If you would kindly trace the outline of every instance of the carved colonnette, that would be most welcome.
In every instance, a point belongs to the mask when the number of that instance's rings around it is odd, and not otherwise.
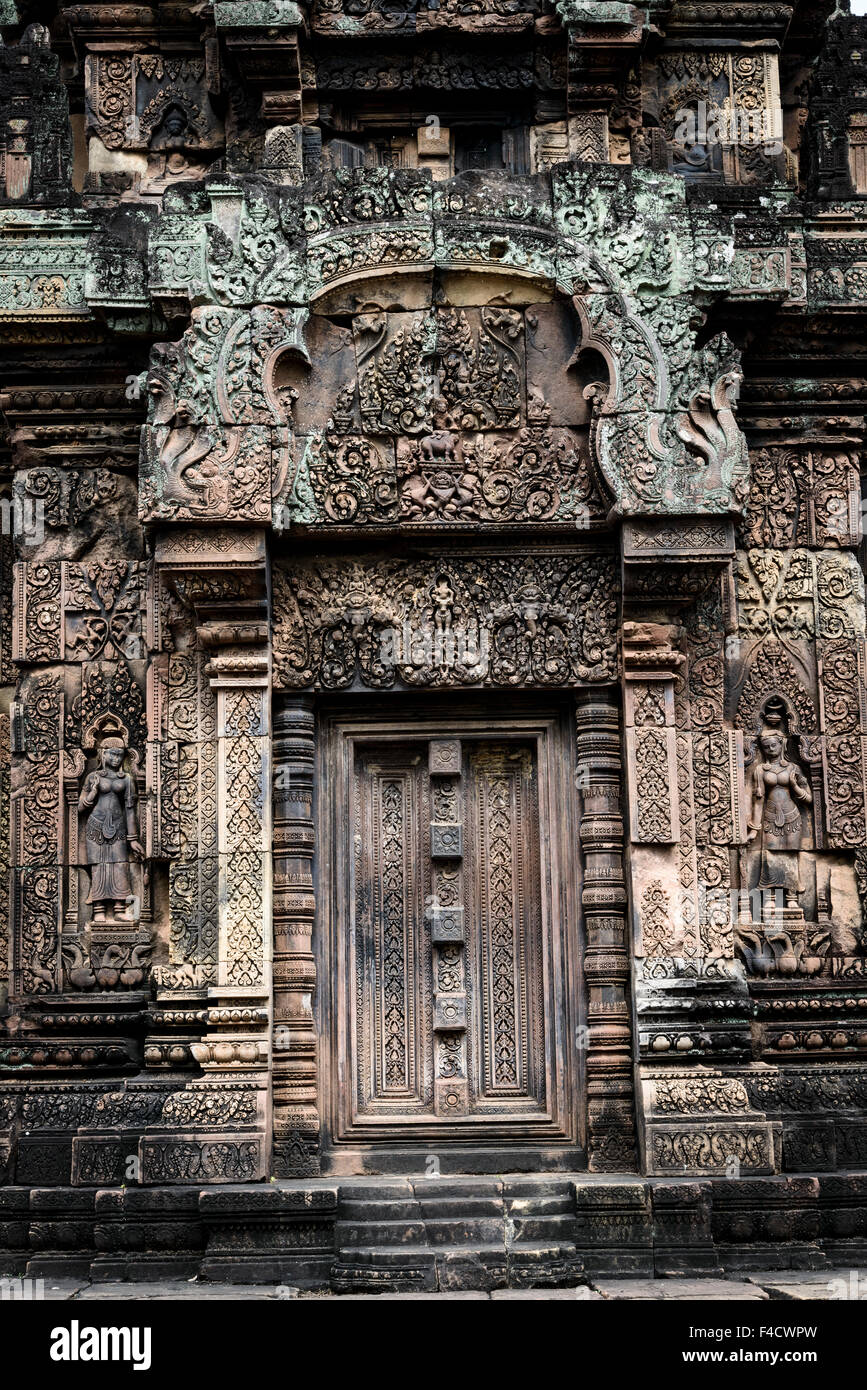
[[[595,694],[581,697],[576,711],[579,784],[582,801],[580,837],[584,861],[582,901],[586,927],[586,945],[583,965],[588,991],[588,1040],[587,1045],[589,1156],[590,1172],[634,1171],[637,1161],[632,1065],[633,1023],[629,999],[630,969],[627,934],[627,897],[623,869],[622,769],[620,749],[620,714],[611,691],[607,699]]]
[[[315,846],[313,812],[314,772],[314,709],[312,697],[305,695],[277,697],[274,718],[274,1045],[272,1068],[274,1155],[274,1170],[277,1177],[302,1176],[319,1171],[318,1141],[317,1042],[312,1010],[312,999],[316,983],[316,967],[312,949],[315,914],[314,884],[312,866]]]

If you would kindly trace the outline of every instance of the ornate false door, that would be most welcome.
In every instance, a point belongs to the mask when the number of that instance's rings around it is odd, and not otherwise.
[[[577,943],[574,939],[575,855],[571,854],[568,736],[559,719],[477,719],[373,723],[337,718],[327,721],[324,799],[331,808],[329,872],[331,891],[328,987],[321,992],[323,1029],[329,1050],[330,1128],[333,1148],[374,1149],[392,1171],[417,1145],[522,1146],[544,1162],[541,1149],[557,1148],[547,1161],[576,1163],[580,1139],[577,1031]]]

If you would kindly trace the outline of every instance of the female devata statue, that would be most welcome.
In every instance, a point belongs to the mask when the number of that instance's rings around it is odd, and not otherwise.
[[[786,907],[798,907],[798,896],[807,889],[801,878],[801,853],[803,838],[802,807],[812,802],[812,792],[802,772],[786,755],[785,738],[778,729],[764,727],[758,737],[759,756],[752,775],[753,817],[750,821],[751,839],[761,834],[761,858],[758,888],[783,889]]]
[[[122,770],[127,747],[122,739],[111,736],[102,742],[99,754],[99,766],[87,776],[79,800],[79,811],[90,810],[85,827],[87,861],[91,871],[91,890],[87,902],[93,905],[93,925],[112,920],[127,920],[127,904],[134,895],[130,867],[130,855],[143,860],[144,852],[138,838],[137,813],[137,794],[133,775]]]

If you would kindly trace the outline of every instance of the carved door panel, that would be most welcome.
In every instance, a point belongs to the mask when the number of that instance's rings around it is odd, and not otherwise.
[[[337,1142],[406,1143],[416,1138],[450,1142],[576,1142],[577,1114],[571,1046],[577,1019],[573,948],[566,925],[572,897],[560,868],[562,852],[552,831],[552,796],[560,797],[556,721],[517,726],[469,720],[459,727],[426,731],[418,724],[377,731],[338,729],[336,770],[343,787],[334,802],[337,876],[332,947],[335,1021],[332,1066],[334,1137]]]

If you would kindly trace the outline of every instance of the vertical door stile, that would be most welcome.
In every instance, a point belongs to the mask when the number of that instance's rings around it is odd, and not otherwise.
[[[368,1055],[363,1028],[365,1004],[359,981],[359,961],[363,962],[367,924],[364,919],[363,885],[365,874],[361,856],[364,839],[364,782],[356,773],[356,753],[352,742],[345,745],[348,762],[344,784],[350,789],[345,804],[351,830],[347,852],[349,890],[347,902],[348,938],[345,949],[341,953],[344,971],[343,994],[348,1003],[349,1033],[347,1040],[347,1053],[339,1057],[339,1085],[350,1085],[354,1093],[353,1108],[360,1111],[366,1095],[365,1078],[371,1074],[373,1057]],[[345,1028],[345,1010],[337,1010],[341,1029]],[[350,1064],[350,1057],[357,1058],[357,1064]]]
[[[430,918],[434,981],[434,1102],[436,1115],[454,1118],[469,1114],[469,1087],[467,1071],[467,1005],[464,913],[462,755],[461,740],[432,740],[428,747],[428,767],[431,780],[431,886]]]

